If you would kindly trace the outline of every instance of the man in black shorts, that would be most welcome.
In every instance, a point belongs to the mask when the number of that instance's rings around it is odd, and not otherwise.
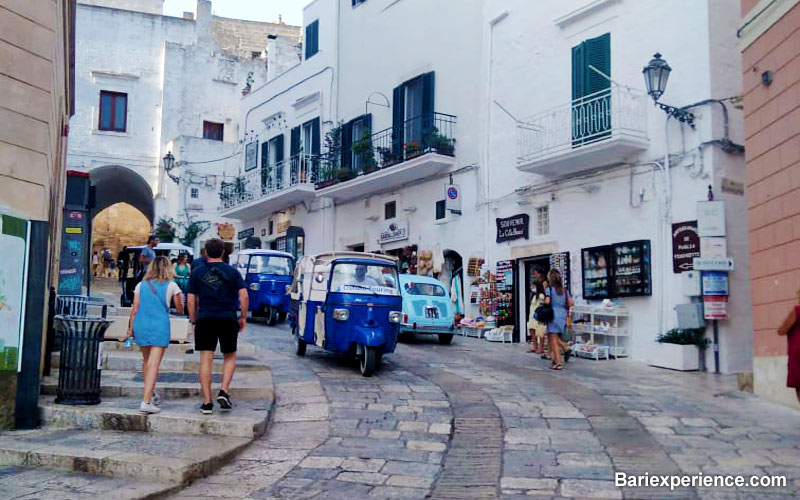
[[[219,341],[220,349],[223,354],[223,371],[221,387],[217,399],[221,410],[231,410],[229,390],[235,369],[238,334],[245,329],[249,303],[246,286],[240,274],[231,266],[222,261],[224,242],[219,239],[211,239],[206,242],[204,247],[207,259],[204,265],[195,267],[192,271],[187,288],[187,300],[190,320],[195,326],[195,349],[200,352],[200,364],[199,373],[203,399],[201,410],[204,414],[211,414],[213,410],[211,386],[213,355]],[[241,312],[237,321],[237,303]]]

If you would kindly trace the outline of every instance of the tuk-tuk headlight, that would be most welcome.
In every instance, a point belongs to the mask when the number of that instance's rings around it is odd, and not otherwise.
[[[403,316],[402,312],[397,311],[393,311],[389,313],[389,321],[392,323],[401,323]]]
[[[249,285],[250,290],[255,291],[259,291],[260,289],[260,284],[258,283],[253,283]]]
[[[343,321],[347,321],[349,318],[349,310],[347,309],[334,309],[333,314],[333,318],[336,320]]]

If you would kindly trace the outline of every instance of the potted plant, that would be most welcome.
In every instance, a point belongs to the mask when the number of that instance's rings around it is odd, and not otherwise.
[[[450,156],[454,156],[454,144],[455,140],[451,139],[440,133],[437,127],[432,127],[426,131],[424,143],[432,150],[439,154]]]
[[[380,168],[385,168],[393,165],[398,163],[397,154],[396,156],[391,147],[378,147],[377,151],[381,158],[380,163]],[[376,165],[376,169],[378,168]]]
[[[692,371],[704,368],[704,353],[710,342],[705,336],[705,329],[700,328],[696,329],[673,329],[658,336],[657,341],[660,345],[657,351],[657,355],[649,364],[654,366],[683,371]]]
[[[317,181],[315,184],[315,189],[321,189],[337,184],[339,181],[335,174],[336,169],[329,165],[324,167],[320,171],[319,176]]]
[[[404,145],[406,159],[410,159],[418,156],[422,154],[422,149],[419,141],[410,141]]]
[[[352,150],[359,160],[365,174],[377,170],[377,166],[372,141],[372,136],[366,129],[362,134],[361,138],[356,141],[352,144]]]
[[[358,175],[354,170],[350,169],[336,169],[335,174],[339,182],[344,182],[354,178]]]

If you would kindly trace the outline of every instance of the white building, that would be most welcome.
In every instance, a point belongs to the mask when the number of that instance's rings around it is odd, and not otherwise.
[[[484,259],[489,268],[506,267],[509,310],[519,338],[524,329],[531,266],[568,268],[571,292],[580,299],[607,296],[625,304],[631,316],[630,336],[619,339],[626,355],[648,361],[659,353],[656,334],[678,326],[674,306],[696,300],[682,294],[682,275],[673,272],[672,225],[697,220],[697,201],[706,200],[710,184],[717,199],[727,201],[728,253],[737,264],[730,278],[730,320],[720,322],[720,367],[723,372],[748,371],[751,358],[748,272],[743,197],[736,188],[744,179],[741,112],[726,99],[740,94],[739,61],[736,45],[737,14],[725,2],[684,0],[677,6],[652,0],[569,0],[559,2],[465,0],[454,14],[450,2],[413,0],[401,2],[316,0],[304,9],[305,60],[244,99],[242,117],[252,153],[236,167],[243,179],[226,193],[221,214],[239,220],[242,238],[253,233],[266,245],[299,253],[349,249],[401,254],[431,252],[446,275],[474,259]],[[663,101],[680,106],[716,99],[693,107],[695,129],[666,116],[644,91],[642,69],[659,50],[674,68]],[[614,261],[619,275],[615,287],[596,287],[594,295],[583,288],[602,284],[597,253],[583,251],[602,246],[603,260]],[[459,189],[460,214],[444,209],[445,188],[452,183]],[[464,271],[467,313],[477,314],[477,306],[469,304],[470,278]],[[330,132],[344,136],[330,152],[323,139]],[[621,251],[639,249],[650,255],[617,254],[616,243]],[[644,262],[636,277],[622,276]],[[713,369],[713,351],[707,350],[708,366]],[[514,222],[516,230],[497,227]]]
[[[117,202],[127,202],[139,209],[152,221],[170,217],[185,226],[193,222],[206,221],[210,224],[221,221],[217,213],[218,194],[226,162],[235,162],[239,152],[239,102],[250,77],[254,85],[263,85],[267,78],[269,61],[276,67],[286,67],[286,55],[297,61],[299,29],[287,25],[236,20],[212,16],[210,0],[198,0],[196,15],[187,12],[182,19],[162,15],[163,0],[93,0],[78,2],[76,34],[76,113],[70,123],[68,168],[90,172],[96,189],[95,213]],[[268,55],[269,36],[282,36],[290,41],[282,59],[275,53]],[[173,154],[177,167],[165,173],[163,159],[169,151]]]

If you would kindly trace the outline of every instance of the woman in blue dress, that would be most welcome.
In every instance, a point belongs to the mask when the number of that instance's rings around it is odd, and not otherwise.
[[[545,291],[545,304],[551,305],[553,310],[553,320],[547,324],[547,332],[549,340],[550,351],[552,362],[551,369],[558,370],[563,369],[561,350],[563,349],[567,358],[571,351],[563,339],[566,334],[567,317],[570,309],[573,305],[573,300],[564,286],[560,272],[555,269],[550,269],[547,280],[549,285]]]
[[[123,342],[132,337],[143,353],[143,377],[144,381],[143,396],[139,411],[147,414],[160,412],[158,397],[155,393],[155,386],[162,357],[170,341],[170,304],[174,302],[177,313],[182,315],[184,307],[181,290],[173,280],[174,276],[173,268],[168,258],[161,256],[154,259],[149,265],[143,280],[135,287],[128,332]]]

